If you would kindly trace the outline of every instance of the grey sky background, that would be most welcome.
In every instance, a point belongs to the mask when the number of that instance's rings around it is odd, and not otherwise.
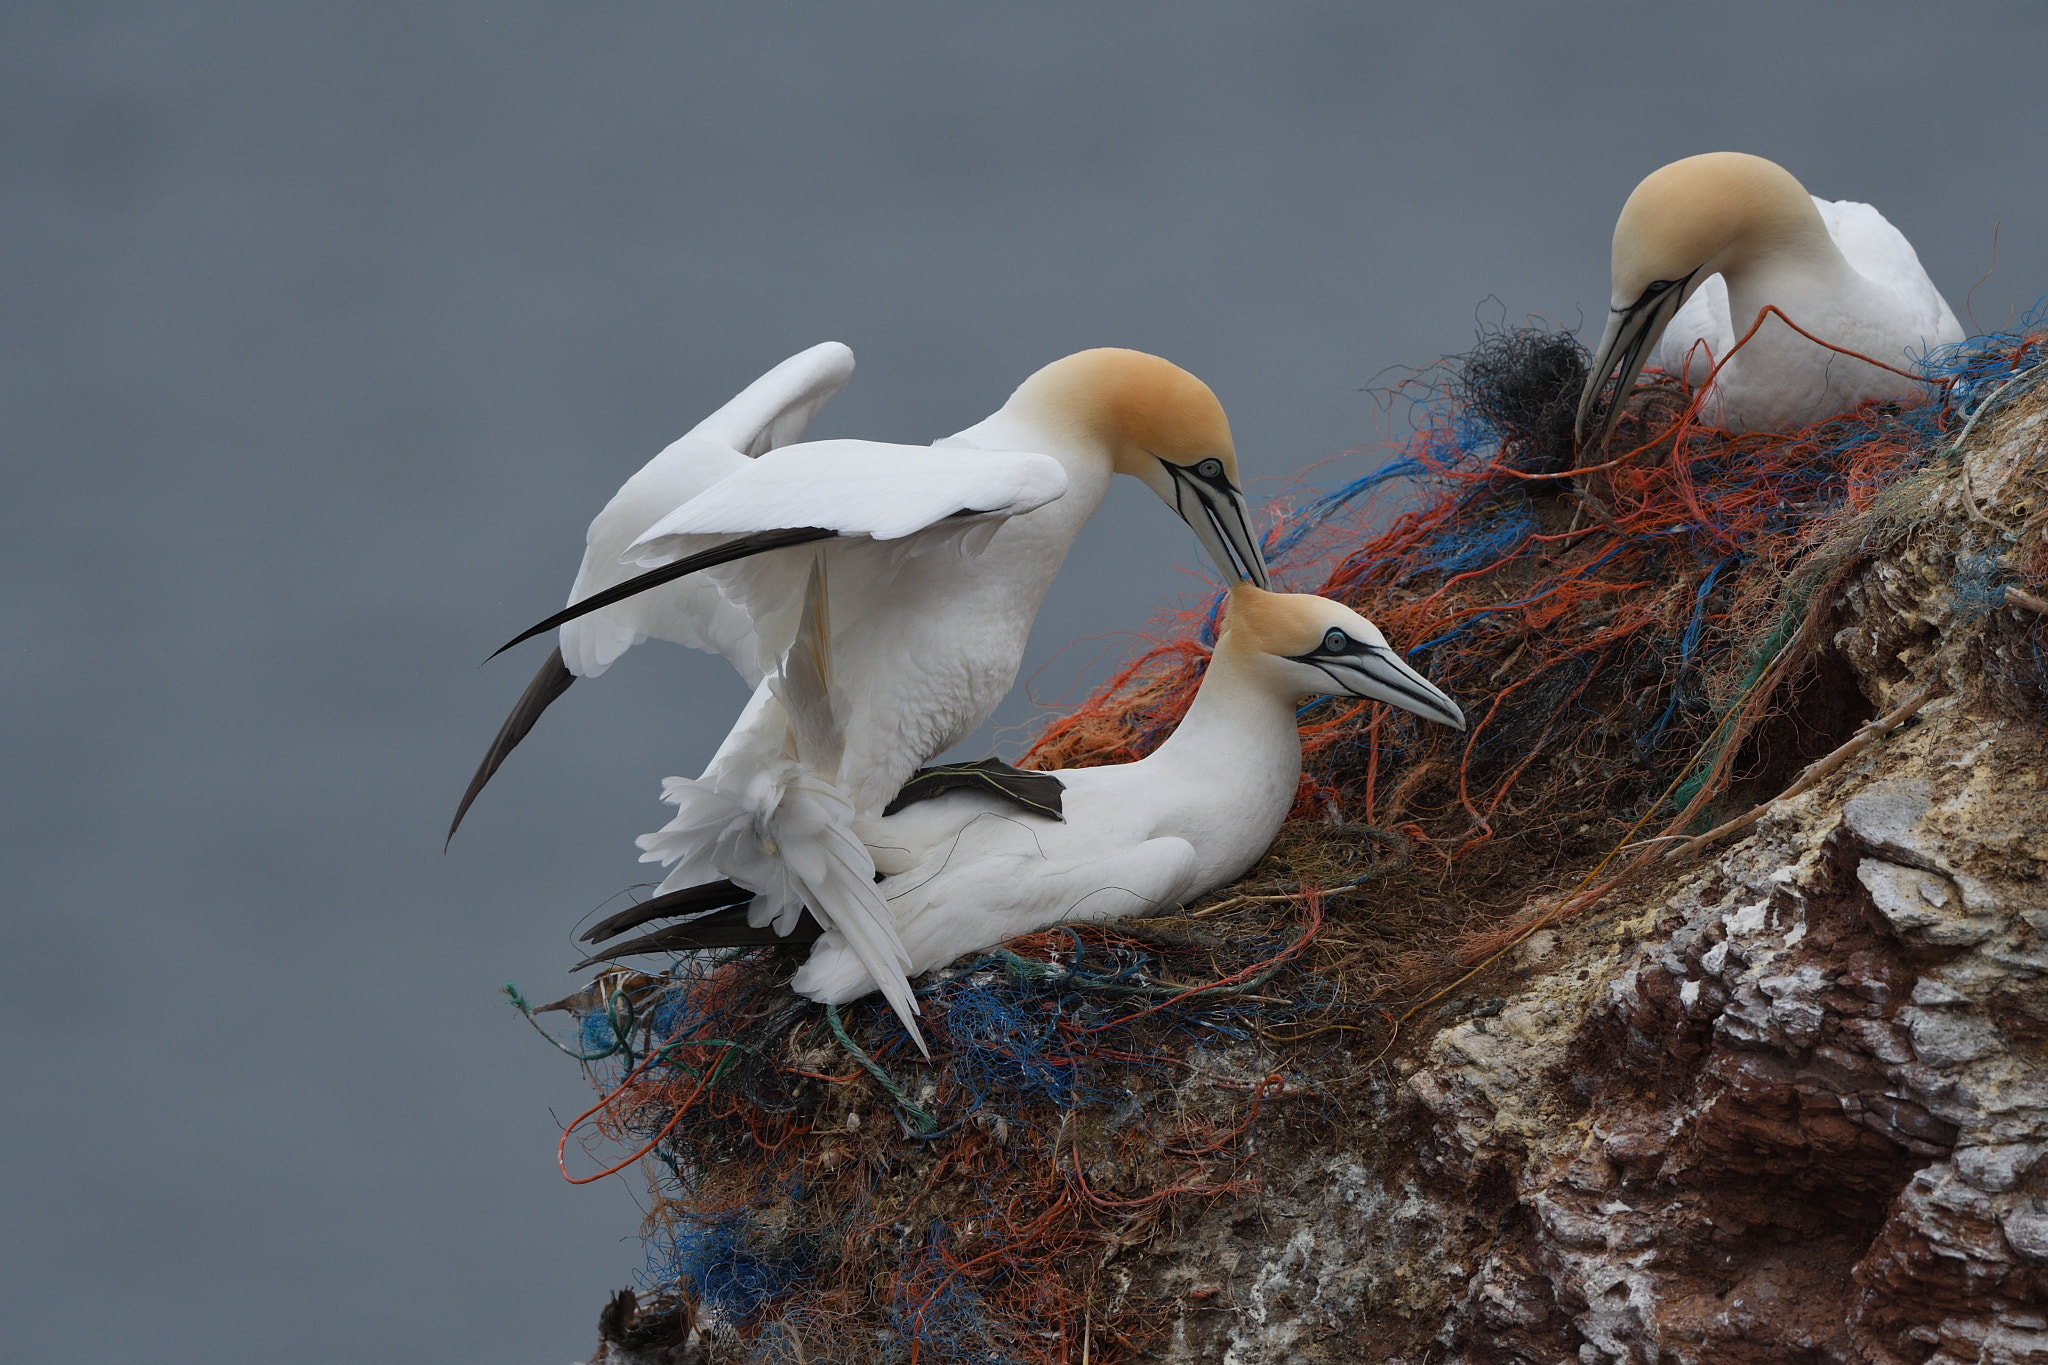
[[[0,5],[0,559],[5,565],[0,1090],[0,1355],[12,1360],[565,1362],[588,1351],[599,1301],[639,1267],[633,1179],[573,1190],[552,1169],[556,1122],[589,1103],[574,1064],[545,1048],[495,994],[510,979],[541,999],[569,988],[570,925],[643,874],[631,838],[663,821],[658,779],[699,768],[742,700],[722,661],[652,645],[566,697],[500,775],[445,858],[439,838],[471,767],[545,647],[478,668],[492,646],[560,604],[589,518],[629,471],[776,360],[828,337],[851,345],[860,368],[813,433],[923,442],[980,419],[1037,365],[1088,345],[1156,350],[1206,378],[1229,408],[1247,472],[1272,479],[1377,439],[1372,377],[1469,346],[1476,315],[1600,321],[1613,216],[1637,178],[1675,156],[1726,147],[1773,156],[1824,197],[1868,199],[1904,230],[1960,315],[1974,282],[1977,324],[2001,327],[2048,289],[2048,170],[2038,96],[2048,23],[2039,7],[1119,5],[791,5]],[[1069,641],[1135,627],[1193,583],[1194,541],[1137,487],[1120,488],[1078,546],[1040,617],[1026,676]],[[1038,695],[1058,700],[1092,645],[1045,670]]]

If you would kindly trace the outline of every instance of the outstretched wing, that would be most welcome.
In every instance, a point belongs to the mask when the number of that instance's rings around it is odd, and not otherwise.
[[[645,566],[663,563],[696,551],[695,537],[745,535],[804,525],[829,529],[842,536],[894,541],[953,519],[1004,518],[1030,511],[1059,497],[1066,489],[1065,469],[1050,456],[1026,452],[892,445],[854,440],[831,440],[785,447],[748,463],[652,524],[626,551],[632,561]]]
[[[785,360],[656,456],[625,483],[590,525],[583,561],[568,600],[578,604],[635,576],[633,567],[620,557],[659,519],[752,464],[753,459],[797,439],[815,412],[849,381],[853,362],[851,351],[838,343],[824,343]],[[639,594],[565,623],[560,637],[565,665],[578,676],[596,676],[630,646],[650,636],[729,655],[752,686],[758,683],[766,667],[742,647],[751,627],[743,612],[728,603],[709,581],[682,582],[664,592]]]
[[[773,449],[796,442],[823,405],[847,385],[854,370],[852,350],[838,342],[824,342],[793,355],[767,372],[693,429],[691,436],[709,444],[718,444],[755,458]]]
[[[1051,502],[1066,492],[1066,470],[1051,456],[1028,452],[900,446],[846,439],[783,447],[745,465],[650,527],[625,553],[636,563],[657,566],[579,602],[527,629],[497,651],[711,567],[725,570],[701,581],[747,618],[746,655],[761,671],[751,674],[734,647],[717,643],[749,677],[762,675],[788,649],[810,556],[766,556],[766,551],[819,541],[886,547],[891,553],[914,557],[951,538],[967,545],[976,534],[991,535],[1002,522]],[[863,592],[883,591],[884,567],[869,563],[860,575]]]
[[[784,360],[656,456],[625,483],[588,527],[585,556],[570,594],[570,602],[583,602],[634,575],[618,557],[652,522],[767,451],[797,439],[817,411],[850,380],[853,354],[841,343],[827,341]],[[558,646],[528,685],[474,774],[448,830],[449,841],[484,786],[541,715],[580,676],[598,676],[623,652],[650,636],[727,654],[755,686],[767,668],[746,646],[753,633],[750,617],[707,582],[689,582],[663,593],[643,594],[565,623]]]

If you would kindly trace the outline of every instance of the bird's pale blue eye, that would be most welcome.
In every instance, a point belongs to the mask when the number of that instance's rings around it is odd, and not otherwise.
[[[1205,478],[1212,479],[1223,476],[1223,466],[1219,460],[1212,458],[1203,460],[1196,465],[1196,473]]]
[[[1323,645],[1325,651],[1331,653],[1343,653],[1350,644],[1349,638],[1341,628],[1332,627],[1325,635]]]

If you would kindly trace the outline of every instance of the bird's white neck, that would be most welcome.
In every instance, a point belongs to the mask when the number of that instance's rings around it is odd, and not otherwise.
[[[1212,874],[1227,878],[1237,876],[1264,852],[1293,803],[1301,768],[1301,747],[1293,697],[1274,685],[1250,650],[1231,649],[1226,638],[1215,653],[1190,708],[1171,736],[1150,756],[1130,768],[1163,830],[1176,830],[1189,839]]]
[[[1195,697],[1180,725],[1157,752],[1196,747],[1212,752],[1227,748],[1298,764],[1300,751],[1299,734],[1295,719],[1297,700],[1272,684],[1259,667],[1259,657],[1250,650],[1231,648],[1227,636],[1215,651]]]
[[[1802,327],[1813,330],[1846,307],[1856,307],[1868,282],[1855,270],[1832,239],[1816,210],[1760,241],[1750,242],[1730,251],[1720,269],[1728,289],[1731,325],[1738,340],[1748,331],[1766,304],[1775,304]],[[1760,329],[1759,339],[1766,329],[1784,333],[1784,328]]]

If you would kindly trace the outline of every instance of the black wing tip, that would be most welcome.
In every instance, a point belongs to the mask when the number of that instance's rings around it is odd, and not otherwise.
[[[685,576],[768,551],[840,536],[840,532],[824,527],[791,527],[739,536],[714,547],[648,571],[575,602],[519,634],[491,654],[485,662],[530,639],[583,616]]]
[[[772,926],[752,926],[745,921],[746,906],[737,905],[654,931],[583,959],[568,970],[576,971],[629,956],[754,947],[798,948],[808,946],[822,936],[823,927],[806,908],[788,936],[778,935]]]
[[[884,817],[952,790],[977,790],[1001,797],[1031,813],[1042,814],[1064,823],[1063,800],[1064,784],[1055,774],[1018,769],[999,759],[992,757],[965,763],[935,765],[918,770],[884,809]]]
[[[551,651],[502,724],[460,801],[444,842],[444,854],[472,804],[509,755],[531,730],[542,713],[576,681],[576,675],[569,671],[558,647]]]
[[[756,893],[729,880],[721,880],[662,894],[628,907],[604,919],[580,935],[581,942],[599,943],[656,918],[685,916],[708,910],[719,910],[750,902]]]

